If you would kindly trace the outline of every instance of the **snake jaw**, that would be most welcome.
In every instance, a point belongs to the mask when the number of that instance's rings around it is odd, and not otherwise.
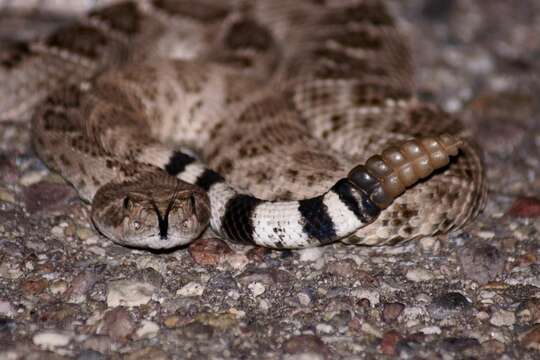
[[[347,178],[357,189],[363,192],[378,206],[383,209],[389,206],[396,197],[403,193],[405,189],[413,185],[419,180],[428,176],[434,171],[447,165],[450,161],[450,157],[458,154],[459,148],[462,144],[462,140],[446,134],[435,137],[429,137],[410,140],[397,147],[386,148],[380,155],[375,155],[369,158],[364,165],[360,165],[352,169]]]

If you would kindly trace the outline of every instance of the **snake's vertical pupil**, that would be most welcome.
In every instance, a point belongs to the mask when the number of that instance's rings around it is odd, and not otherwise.
[[[128,209],[130,204],[130,200],[129,196],[126,196],[123,201],[123,205],[124,209]]]

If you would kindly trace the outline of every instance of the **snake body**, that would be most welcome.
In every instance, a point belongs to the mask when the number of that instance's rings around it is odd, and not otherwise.
[[[422,103],[414,97],[410,54],[383,2],[371,0],[316,1],[153,1],[120,2],[97,11],[33,44],[17,44],[2,58],[0,119],[22,118],[31,111],[33,144],[39,156],[76,188],[82,198],[92,203],[92,220],[102,234],[123,245],[166,249],[193,241],[209,224],[214,231],[233,241],[277,248],[295,248],[317,246],[338,240],[360,244],[396,243],[461,227],[481,210],[485,197],[484,173],[477,149],[464,137],[460,122],[433,105]],[[171,54],[182,59],[163,59]]]

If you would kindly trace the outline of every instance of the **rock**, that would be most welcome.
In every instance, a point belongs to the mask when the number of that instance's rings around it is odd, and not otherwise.
[[[91,237],[95,235],[93,230],[89,229],[91,228],[83,227],[77,227],[75,234],[80,240],[85,241]]]
[[[298,252],[300,256],[300,261],[307,262],[313,262],[317,260],[323,256],[324,252],[324,250],[320,247],[312,247],[314,248],[309,248],[298,250]]]
[[[229,255],[234,253],[232,249],[224,242],[222,240],[215,238],[205,238],[197,241],[193,243],[189,246],[189,252],[195,262],[200,265],[205,266],[213,266],[217,265],[222,262],[225,256]]]
[[[170,315],[163,320],[163,324],[168,328],[174,328],[183,326],[193,321],[194,320],[190,317],[183,316],[177,315]]]
[[[270,287],[274,286],[278,284],[285,284],[291,282],[291,275],[285,271],[277,269],[271,268],[266,268],[262,269],[257,269],[247,270],[239,276],[239,282],[244,285],[248,285],[254,282],[258,282],[262,284],[266,287]]]
[[[342,310],[337,312],[332,315],[328,322],[328,325],[330,325],[335,329],[339,331],[346,328],[350,322],[352,318],[353,311],[346,310]],[[325,317],[327,317],[331,314],[325,314]]]
[[[111,352],[113,346],[112,341],[108,336],[102,335],[95,335],[86,339],[81,345],[86,349],[103,354],[107,354]]]
[[[529,330],[524,333],[519,337],[521,342],[524,347],[538,351],[540,351],[540,324],[533,327]]]
[[[196,321],[204,325],[207,325],[222,331],[235,327],[239,324],[236,316],[230,313],[202,313],[195,316],[195,321]]]
[[[471,307],[471,303],[465,296],[460,293],[456,292],[448,292],[437,297],[433,299],[432,303],[428,306],[428,310],[434,319],[440,320],[462,313],[467,310]]]
[[[48,331],[43,331],[34,335],[32,339],[34,344],[48,350],[52,350],[58,347],[66,346],[70,343],[71,339],[71,335],[63,333],[52,331],[46,330]]]
[[[402,338],[400,333],[394,330],[392,330],[383,334],[383,336],[380,345],[380,352],[388,356],[392,356],[396,355],[396,346],[401,339]]]
[[[2,187],[0,187],[0,202],[3,202],[16,203],[15,195],[10,191]]]
[[[441,245],[439,240],[435,237],[428,236],[424,237],[423,237],[419,240],[419,244],[423,251],[425,252],[438,253],[440,249]]]
[[[116,341],[125,341],[132,334],[135,329],[134,323],[129,313],[125,308],[121,307],[117,307],[105,313],[99,332],[107,335]]]
[[[203,294],[204,290],[204,286],[196,282],[190,282],[184,286],[176,291],[176,294],[180,296],[192,297],[193,296],[200,296]]]
[[[63,302],[59,302],[48,305],[45,305],[41,310],[39,315],[39,320],[44,322],[48,321],[57,322],[69,322],[75,320],[80,313],[80,309],[77,305]]]
[[[262,283],[258,282],[253,282],[248,285],[248,289],[250,290],[254,297],[256,297],[263,294],[264,293],[266,289],[264,285]]]
[[[356,273],[357,267],[356,263],[351,259],[347,259],[339,261],[334,261],[326,265],[326,272],[344,277],[356,277]]]
[[[119,280],[115,281],[111,281],[108,285],[107,298],[107,303],[108,307],[125,306],[131,307],[143,305],[148,303],[156,289],[153,285],[148,283],[129,280]]]
[[[146,320],[141,320],[141,325],[138,330],[137,328],[136,335],[139,338],[148,338],[155,337],[158,333],[160,329],[158,325],[154,322]]]
[[[369,306],[374,306],[380,303],[380,295],[377,291],[373,290],[361,289],[356,289],[351,292],[351,295],[359,299],[367,299],[369,302]]]
[[[522,304],[520,306],[518,315],[523,319],[522,321],[530,322],[534,324],[536,323],[540,323],[540,298],[532,298],[527,300]],[[2,313],[1,308],[1,301],[0,304],[0,313]]]
[[[434,276],[433,275],[430,271],[420,268],[415,268],[417,269],[412,269],[407,272],[406,274],[406,278],[411,281],[416,282],[420,282],[432,280]]]
[[[318,334],[330,334],[334,332],[335,331],[334,327],[328,324],[324,323],[320,323],[315,326],[316,332]]]
[[[242,270],[249,264],[249,260],[247,256],[243,254],[242,254],[232,253],[234,254],[227,255],[225,258],[226,261],[233,269],[238,270]]]
[[[302,291],[297,294],[297,297],[300,304],[304,306],[308,306],[311,302],[311,298],[309,294],[305,292]]]
[[[67,289],[67,285],[65,281],[61,279],[52,283],[49,287],[49,291],[54,295],[60,295],[64,293]]]
[[[331,358],[331,354],[330,350],[326,345],[321,339],[320,337],[313,335],[297,335],[299,336],[294,336],[283,343],[282,349],[283,353],[300,355],[301,354],[306,355],[305,359],[322,359]]]
[[[495,247],[491,245],[481,243],[462,247],[458,253],[460,263],[461,263],[463,272],[466,277],[479,283],[484,284],[502,274],[504,270],[505,259],[499,250]]]
[[[425,335],[439,335],[442,333],[442,329],[440,327],[436,326],[428,326],[430,327],[425,327],[421,329],[420,330],[421,333]]]
[[[12,317],[15,316],[16,312],[14,308],[10,302],[3,300],[0,299],[0,316]]]
[[[38,277],[40,278],[34,278],[25,280],[21,285],[21,291],[27,296],[33,296],[38,294],[44,291],[48,286],[48,281],[44,278]]]
[[[540,199],[529,197],[522,197],[517,199],[516,199],[507,212],[507,215],[514,217],[536,218],[540,216]]]
[[[143,267],[140,274],[140,279],[144,282],[146,282],[152,284],[157,287],[161,286],[163,282],[163,277],[155,268],[149,267]]]
[[[64,184],[45,182],[39,182],[28,187],[24,188],[23,193],[24,201],[26,209],[30,214],[47,211],[53,211],[63,209],[69,200],[77,196],[76,192],[71,186]]]
[[[513,312],[504,310],[500,310],[496,311],[491,317],[490,322],[491,324],[498,327],[503,326],[511,326],[515,324],[516,320],[515,314]]]
[[[83,271],[76,276],[71,282],[69,287],[64,295],[67,302],[74,303],[81,303],[85,301],[87,292],[92,289],[97,280],[97,277],[95,273],[90,271]]]
[[[403,311],[405,307],[406,306],[400,303],[387,303],[383,305],[383,310],[381,316],[384,322],[389,323],[394,322],[400,316]]]
[[[265,257],[271,253],[271,250],[267,248],[259,246],[258,246],[249,250],[246,254],[247,257],[250,262],[255,263],[259,263],[264,261]]]

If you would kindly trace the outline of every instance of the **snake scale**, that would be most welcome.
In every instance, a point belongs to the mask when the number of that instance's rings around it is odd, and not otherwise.
[[[391,244],[457,229],[479,213],[485,201],[486,187],[480,153],[466,136],[460,121],[433,105],[422,102],[415,97],[411,57],[405,41],[383,2],[374,0],[226,0],[149,0],[114,2],[34,42],[13,44],[0,55],[0,121],[31,118],[33,146],[42,160],[74,186],[82,198],[92,203],[91,219],[101,234],[123,245],[146,248],[171,248],[194,241],[208,227],[230,241],[280,248],[298,248],[322,245],[338,240],[355,244]]]

